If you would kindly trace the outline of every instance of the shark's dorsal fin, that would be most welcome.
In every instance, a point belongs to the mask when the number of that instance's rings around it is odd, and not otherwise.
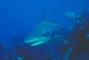
[[[43,21],[47,21],[46,20],[44,12],[44,9],[43,11]]]

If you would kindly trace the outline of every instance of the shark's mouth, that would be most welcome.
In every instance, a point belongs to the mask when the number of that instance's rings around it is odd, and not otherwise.
[[[44,44],[50,40],[50,38],[48,37],[38,37],[36,38],[35,38],[25,41],[25,43],[30,44],[32,46],[38,46]]]
[[[31,44],[31,46],[37,46],[41,45],[45,43],[45,41],[41,41],[36,43]]]

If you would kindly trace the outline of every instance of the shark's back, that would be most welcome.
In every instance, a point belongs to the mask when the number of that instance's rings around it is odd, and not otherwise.
[[[52,22],[47,22],[47,21],[44,21],[37,25],[35,28],[33,29],[30,34],[28,34],[28,36],[25,38],[25,43],[37,43],[37,42],[40,42],[40,45],[42,42],[43,44],[49,41],[51,41],[53,38],[60,36],[64,34],[64,28],[61,26],[55,23],[52,23]],[[41,41],[41,42],[40,41]]]
[[[65,33],[64,32],[65,29],[61,26],[55,23],[44,21],[42,22],[35,27],[31,32],[29,35],[28,33],[28,35],[25,39],[25,43],[28,43],[33,45],[34,46],[41,45],[50,41],[54,38],[60,36],[61,36]]]

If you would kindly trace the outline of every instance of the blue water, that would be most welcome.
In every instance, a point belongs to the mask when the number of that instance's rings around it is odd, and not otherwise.
[[[62,26],[66,29],[67,29],[72,25],[74,24],[72,23],[63,17],[62,15],[69,11],[69,12],[73,12],[77,15],[82,8],[83,10],[83,7],[88,7],[89,9],[89,0],[0,0],[0,42],[4,41],[3,40],[5,41],[7,45],[11,45],[12,43],[11,35],[14,33],[18,33],[22,34],[23,38],[21,39],[25,40],[24,39],[30,32],[35,26],[41,22],[42,22],[43,16],[43,10],[45,15],[47,21],[48,21],[52,20],[56,22]]]
[[[18,31],[25,33],[31,32],[29,31],[34,27],[40,22],[42,21],[42,11],[44,10],[47,21],[53,20],[66,28],[68,28],[71,24],[70,22],[65,19],[62,15],[63,14],[68,11],[69,11],[73,12],[77,14],[80,9],[82,9],[82,6],[88,6],[88,4],[89,2],[86,0],[84,2],[80,0],[76,1],[78,0],[65,0],[67,1],[59,0],[12,0],[14,1],[10,0],[1,0],[0,3],[0,37],[1,35],[0,39],[2,40],[6,40],[10,41],[9,37],[11,33],[16,32],[20,32]]]

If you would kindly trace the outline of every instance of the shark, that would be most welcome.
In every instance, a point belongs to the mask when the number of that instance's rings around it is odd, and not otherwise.
[[[35,27],[33,29],[26,37],[24,40],[24,41],[26,44],[30,44],[30,46],[40,46],[48,43],[54,41],[52,40],[56,40],[54,38],[62,36],[65,34],[65,28],[64,28],[60,25],[59,24],[52,21],[48,22],[48,20],[47,22],[44,15],[44,11],[43,14],[43,21],[41,22]]]

